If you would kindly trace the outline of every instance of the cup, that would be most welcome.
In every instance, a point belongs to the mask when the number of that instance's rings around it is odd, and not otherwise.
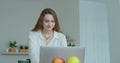
[[[18,63],[29,63],[29,60],[24,59],[20,59],[19,61],[18,59]]]

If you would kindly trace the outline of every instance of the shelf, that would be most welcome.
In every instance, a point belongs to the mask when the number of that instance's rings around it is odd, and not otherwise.
[[[2,52],[3,55],[28,55],[28,52]]]

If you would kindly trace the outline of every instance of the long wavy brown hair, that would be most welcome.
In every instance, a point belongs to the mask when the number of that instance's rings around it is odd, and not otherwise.
[[[47,14],[51,14],[53,17],[55,21],[55,25],[53,29],[53,31],[61,32],[61,31],[58,20],[57,16],[54,10],[50,8],[45,8],[41,13],[39,18],[36,24],[32,30],[33,31],[43,30],[43,26],[44,16]]]

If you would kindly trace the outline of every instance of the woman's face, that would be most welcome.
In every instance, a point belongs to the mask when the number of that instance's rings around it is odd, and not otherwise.
[[[53,16],[51,14],[47,14],[44,16],[43,25],[43,30],[50,31],[52,31],[55,25],[55,22]]]

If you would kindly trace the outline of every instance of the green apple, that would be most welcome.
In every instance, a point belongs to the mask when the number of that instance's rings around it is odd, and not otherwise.
[[[65,62],[64,58],[60,57],[55,57],[54,59],[53,57],[52,63],[65,63]]]
[[[80,59],[76,56],[71,56],[67,59],[66,63],[80,63]]]

